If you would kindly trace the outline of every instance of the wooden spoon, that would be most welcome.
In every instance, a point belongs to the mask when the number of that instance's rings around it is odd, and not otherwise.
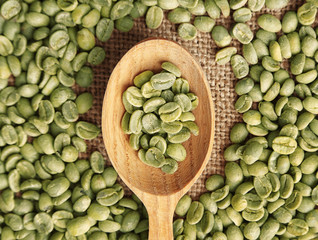
[[[140,199],[144,203],[149,215],[149,240],[169,240],[173,239],[172,221],[175,208],[180,198],[186,193],[201,174],[205,167],[210,157],[212,149],[214,134],[214,109],[209,86],[204,73],[200,66],[194,59],[189,52],[174,42],[162,39],[151,39],[138,44],[128,51],[119,62],[113,71],[109,80],[103,104],[102,117],[102,129],[104,141],[108,155],[114,167],[123,181]],[[160,72],[163,61],[169,61],[173,63],[181,69],[182,76],[189,81],[190,87],[190,91],[196,94],[199,98],[199,106],[193,112],[200,130],[199,136],[192,136],[184,145],[187,151],[187,157],[183,162],[179,163],[179,168],[173,175],[165,174],[161,170],[146,165],[140,161],[137,155],[137,151],[133,150],[129,144],[129,136],[124,134],[121,128],[121,120],[125,111],[122,101],[122,94],[129,86],[133,85],[133,78],[142,71],[149,70]]]

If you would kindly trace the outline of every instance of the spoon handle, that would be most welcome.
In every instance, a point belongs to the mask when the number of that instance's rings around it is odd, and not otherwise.
[[[149,240],[173,240],[173,215],[177,202],[174,198],[169,197],[165,196],[156,196],[151,199],[151,201],[146,201],[146,206],[148,211],[149,219]]]

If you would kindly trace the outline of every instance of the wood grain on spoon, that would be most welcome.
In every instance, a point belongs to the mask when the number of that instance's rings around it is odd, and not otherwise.
[[[147,209],[149,216],[149,240],[168,240],[173,239],[172,223],[174,211],[177,203],[181,197],[185,194],[201,174],[207,163],[210,157],[212,149],[214,134],[214,109],[209,86],[204,73],[200,66],[193,58],[190,53],[176,43],[162,39],[152,39],[142,42],[133,47],[120,61],[115,68],[109,80],[103,104],[102,119],[102,128],[104,141],[108,155],[114,167],[123,181],[140,199],[144,204]],[[196,94],[199,98],[199,105],[193,112],[200,130],[199,136],[192,136],[184,145],[187,151],[187,157],[183,162],[179,163],[179,169],[173,175],[165,174],[161,170],[146,165],[139,160],[137,152],[130,147],[129,142],[129,136],[124,134],[121,128],[121,120],[125,111],[122,101],[122,94],[129,86],[133,85],[133,78],[142,71],[149,70],[156,72],[161,71],[161,62],[168,61],[173,63],[181,69],[182,76],[189,81],[190,87],[190,91]]]

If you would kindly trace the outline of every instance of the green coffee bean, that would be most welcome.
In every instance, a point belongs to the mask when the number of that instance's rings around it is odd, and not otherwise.
[[[269,55],[269,51],[266,45],[263,41],[259,39],[256,39],[252,41],[253,46],[256,52],[259,59],[261,59],[265,56],[268,56]]]
[[[224,16],[225,17],[227,18],[230,14],[230,7],[228,1],[224,0],[215,0],[216,5],[220,8],[221,11]]]
[[[241,183],[243,176],[242,170],[241,169],[239,165],[233,162],[230,162],[226,164],[225,168],[226,184],[228,184],[230,188],[231,191],[233,189]]]
[[[309,112],[313,114],[317,114],[318,111],[317,110],[315,106],[316,106],[316,98],[312,97],[307,97],[303,102],[304,108]]]
[[[195,7],[187,9],[194,15],[197,16],[205,15],[206,11],[204,2],[202,0],[198,0],[198,2]]]
[[[251,97],[247,95],[243,95],[236,101],[235,106],[235,108],[238,112],[243,113],[247,111],[251,108],[253,102]]]
[[[136,86],[140,88],[142,87],[142,85],[149,81],[154,74],[152,71],[145,71],[141,73],[134,78],[134,82],[135,86]]]
[[[218,47],[224,47],[228,46],[231,42],[232,38],[225,27],[221,26],[215,26],[212,31],[212,37]]]
[[[291,49],[291,51],[293,55],[296,54],[300,53],[301,49],[299,34],[296,32],[292,32],[287,35],[287,37],[289,41]]]
[[[185,216],[189,209],[191,204],[191,200],[192,201],[189,195],[184,195],[179,201],[176,207],[175,212],[178,215],[182,217]]]
[[[181,116],[182,110],[179,104],[178,104],[174,102],[170,102],[165,104],[159,108],[159,113],[160,117],[163,122],[172,122],[176,120]]]
[[[148,28],[154,29],[158,28],[161,24],[163,19],[163,13],[162,9],[156,6],[151,6],[148,10],[146,16],[146,24]]]
[[[277,39],[276,34],[272,32],[269,32],[263,29],[259,29],[256,34],[256,37],[261,40],[268,46],[271,41],[276,41]]]
[[[247,63],[245,59],[240,55],[235,55],[231,57],[231,65],[233,69],[234,75],[239,79],[241,79],[247,76],[249,72],[248,64]]]
[[[251,42],[253,38],[253,34],[248,25],[244,23],[238,23],[236,24],[235,24],[232,30],[232,33],[235,38],[240,42],[243,44],[247,44]]]
[[[189,93],[189,84],[187,80],[182,78],[177,78],[172,87],[172,91],[174,94],[181,93]]]
[[[113,188],[109,188],[102,190],[99,192],[97,194],[96,198],[97,202],[103,206],[109,206],[113,205],[119,201],[123,196],[123,194],[121,186],[120,185],[120,189],[115,189],[116,185],[114,185]]]
[[[100,18],[100,13],[97,9],[93,9],[87,13],[81,20],[82,24],[83,27],[87,28],[91,28],[95,26],[98,22]]]
[[[79,236],[86,233],[89,229],[91,224],[90,223],[89,219],[86,215],[85,217],[78,217],[71,220],[67,223],[67,228],[69,233],[73,236]]]
[[[224,186],[224,180],[222,176],[220,175],[214,174],[216,175],[213,175],[207,179],[206,183],[205,187],[206,185],[207,190],[212,191],[213,191],[220,188]]]
[[[270,54],[272,58],[276,61],[280,61],[279,62],[283,60],[281,48],[278,42],[276,41],[271,41],[270,44],[269,49],[270,47]]]
[[[302,39],[307,36],[312,36],[310,37],[316,38],[317,35],[314,29],[310,26],[302,26],[299,31],[300,38]]]
[[[295,84],[293,80],[291,79],[286,79],[282,86],[280,90],[280,95],[283,96],[291,96],[294,91],[295,87]]]
[[[287,232],[295,236],[300,236],[304,235],[308,232],[309,228],[307,223],[303,220],[295,218],[296,219],[292,219],[288,224],[287,228]]]
[[[231,0],[230,3],[231,10],[232,9],[234,10],[242,8],[247,2],[247,0]]]
[[[260,27],[265,30],[271,32],[279,32],[281,29],[281,23],[277,18],[272,15],[268,14],[263,14],[263,15],[259,17],[257,21]]]
[[[206,10],[206,11],[211,18],[214,19],[218,19],[220,16],[221,12],[220,8],[219,8],[214,0],[207,0],[204,5]]]
[[[252,11],[256,12],[262,9],[265,3],[265,0],[249,0],[248,2],[248,6]]]
[[[121,224],[121,231],[124,232],[129,232],[134,230],[137,226],[139,222],[140,217],[140,213],[139,215],[138,211],[129,211],[124,217]]]
[[[88,93],[83,93],[77,97],[76,101],[75,101],[77,108],[79,114],[83,114],[85,113],[92,107],[93,103],[93,98],[92,94],[87,92]]]
[[[261,229],[260,235],[260,239],[266,239],[274,237],[278,231],[280,226],[278,221],[274,220],[269,220],[265,222]]]
[[[240,8],[234,11],[233,16],[233,18],[235,22],[244,23],[250,20],[252,16],[252,13],[250,9],[248,8],[243,8],[245,7],[241,8]]]
[[[253,222],[249,222],[244,228],[244,235],[246,238],[251,240],[256,239],[259,237],[260,233],[260,227],[256,224],[258,223]]]
[[[256,64],[258,62],[258,58],[257,53],[252,43],[247,43],[249,44],[244,44],[243,47],[243,55],[247,62],[251,64]]]
[[[90,162],[92,170],[96,173],[102,173],[104,170],[104,159],[102,155],[97,151],[96,151],[92,153],[90,157]]]
[[[261,91],[264,93],[266,93],[270,88],[274,82],[273,74],[267,71],[263,71],[260,77],[260,83]]]
[[[146,83],[142,85],[141,90],[142,96],[146,98],[157,97],[159,97],[161,95],[161,91],[159,90],[155,90],[152,86],[150,82],[146,82]],[[124,97],[123,100],[124,102]],[[127,110],[127,107],[126,108]]]
[[[77,35],[77,41],[79,45],[80,48],[87,51],[92,49],[95,45],[95,40],[94,36],[88,29],[84,28],[78,32]]]
[[[184,8],[179,7],[177,8],[176,8],[170,12],[169,12],[168,16],[168,20],[173,23],[178,24],[182,23],[186,23],[190,22],[191,18],[191,13],[187,10]]]
[[[96,203],[92,203],[94,204],[91,204],[87,211],[88,216],[98,221],[102,221],[106,220],[109,215],[110,212],[108,207],[100,205]]]
[[[158,0],[158,6],[163,9],[165,10],[169,10],[177,8],[179,6],[179,2],[176,0],[170,1],[162,0]]]
[[[115,183],[117,179],[117,174],[115,170],[113,168],[109,167],[104,170],[103,174],[102,174],[106,182],[107,187],[112,187]]]
[[[88,56],[88,54],[86,53],[82,53],[85,55],[77,55],[73,61],[73,67],[75,71],[79,71],[78,72],[76,75],[75,80],[78,85],[82,87],[88,87],[92,84],[93,78],[93,72],[91,68],[86,66],[82,66],[86,60],[86,56]],[[84,57],[85,59],[79,59],[80,57]],[[79,61],[84,61],[82,62],[80,63]]]
[[[301,163],[300,167],[301,165],[301,170],[303,174],[313,174],[317,168],[317,166],[315,165],[317,165],[315,161],[317,160],[316,156],[314,155],[313,155],[309,157],[304,159],[305,160]]]
[[[266,70],[270,72],[275,72],[279,70],[280,68],[280,62],[277,61],[272,58],[273,57],[268,56],[264,56],[262,60],[262,65],[265,69]]]
[[[248,173],[253,176],[260,176],[264,175],[268,173],[268,169],[266,165],[262,162],[256,161],[256,162],[252,164],[247,166]]]
[[[298,25],[298,21],[296,12],[292,11],[288,11],[284,16],[282,22],[282,29],[284,33],[290,33],[296,30],[296,29]]]
[[[267,198],[270,194],[272,191],[272,186],[269,180],[265,177],[255,177],[254,180],[254,186],[256,191],[259,196],[263,198]]]
[[[130,13],[133,7],[133,4],[129,2],[123,1],[119,1],[113,6],[111,10],[110,17],[112,20],[116,20],[122,18]]]
[[[160,131],[160,126],[161,122],[155,114],[151,113],[146,113],[148,114],[143,115],[141,121],[142,127],[147,133],[152,134],[156,133]],[[138,134],[138,132],[134,131],[132,127],[130,127],[131,132]],[[135,116],[132,113],[131,121],[135,119],[132,119]],[[132,122],[131,123],[132,125]]]
[[[291,51],[291,47],[287,36],[285,35],[284,35],[280,37],[278,41],[279,45],[280,45],[282,57],[287,59],[291,58],[292,54]]]
[[[236,212],[232,207],[228,207],[226,210],[226,212],[231,221],[237,226],[240,226],[242,224],[243,220],[243,219],[240,214],[241,213]],[[227,233],[230,230],[231,231],[232,226],[235,227],[232,225],[230,226],[229,227]]]
[[[186,151],[184,147],[180,144],[176,144],[178,143],[174,144],[168,144],[167,149],[167,155],[173,159],[177,161],[181,161],[185,160],[186,156]]]
[[[49,43],[51,48],[54,50],[58,50],[65,46],[69,41],[69,36],[66,31],[62,30],[61,30],[54,32],[50,37]]]
[[[182,123],[183,127],[184,127],[190,130],[190,131],[194,136],[198,136],[199,134],[199,128],[197,124],[195,122],[191,121],[187,121],[187,122]]]
[[[68,188],[70,184],[68,180],[65,178],[63,176],[52,181],[48,184],[47,189],[48,194],[52,197],[57,197],[64,193]]]
[[[145,154],[145,158],[148,165],[153,166],[159,168],[163,166],[165,162],[165,158],[161,150],[155,147],[152,147],[148,149]]]
[[[243,115],[243,121],[248,124],[254,126],[261,124],[261,115],[258,111],[254,110],[250,110],[246,112]]]
[[[229,185],[225,185],[225,186],[211,193],[211,197],[213,201],[217,202],[221,201],[225,199],[229,193]],[[233,164],[232,166],[234,166]]]
[[[96,138],[100,132],[99,128],[96,126],[90,123],[82,121],[81,121],[76,124],[76,132],[77,136],[78,136],[83,139],[87,140]]]
[[[176,160],[170,158],[166,158],[165,160],[166,162],[161,168],[162,171],[168,174],[172,174],[178,170],[178,164]]]
[[[316,14],[317,14],[317,10],[315,6],[311,3],[305,3],[299,8],[297,12],[297,16],[299,21],[302,25],[310,25],[314,22]]]
[[[245,125],[246,124],[238,123],[231,129],[230,138],[233,143],[240,143],[244,141],[248,135],[248,132]]]
[[[105,55],[105,53],[104,49],[100,47],[94,47],[90,52],[88,56],[88,62],[94,65],[98,65],[102,63],[104,61],[106,53]]]
[[[215,60],[219,65],[223,65],[229,62],[230,62],[232,56],[236,54],[237,53],[237,49],[233,47],[226,47],[226,48],[219,50],[216,54]]]
[[[194,121],[195,121],[195,117],[193,113],[191,112],[183,112],[180,116],[178,120],[180,120],[184,126],[185,125],[186,125]],[[190,126],[189,124],[188,126]]]
[[[149,144],[150,147],[155,147],[159,149],[163,153],[165,153],[166,152],[167,144],[164,138],[159,136],[154,136],[150,139]]]
[[[191,204],[186,217],[188,223],[193,225],[194,224],[198,223],[202,218],[204,213],[204,209],[203,204],[197,201],[193,201]]]
[[[283,8],[287,5],[289,1],[287,0],[280,1],[266,0],[266,7],[270,8],[271,9],[279,9]]]
[[[197,30],[195,26],[189,23],[183,23],[179,25],[178,29],[178,33],[181,38],[185,40],[192,40],[196,38],[197,34]]]
[[[170,88],[171,88],[174,83],[176,79],[176,76],[170,73],[160,73],[151,77],[150,82],[152,86],[155,90],[166,90]]]
[[[296,80],[300,83],[308,84],[314,81],[317,75],[317,71],[316,70],[313,70],[309,71],[305,73],[301,74],[296,77]]]
[[[7,213],[13,211],[15,205],[14,204],[14,192],[9,189],[5,189],[2,193],[0,197],[0,201],[1,205],[0,209],[5,213]]]
[[[111,36],[112,33],[114,29],[114,24],[113,20],[104,18],[103,18],[97,23],[96,30],[96,36],[100,41],[104,42],[108,41]]]
[[[215,20],[209,17],[205,16],[197,16],[194,21],[194,25],[199,31],[204,32],[211,32],[215,24]]]

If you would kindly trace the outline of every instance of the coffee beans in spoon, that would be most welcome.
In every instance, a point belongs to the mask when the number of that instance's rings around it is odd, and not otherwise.
[[[126,111],[122,119],[122,127],[124,132],[130,135],[129,140],[131,147],[136,150],[141,161],[150,166],[160,168],[164,172],[168,174],[173,174],[178,168],[178,162],[184,161],[186,157],[186,150],[182,144],[191,137],[191,133],[196,136],[199,134],[199,129],[195,121],[195,117],[192,111],[197,107],[199,102],[198,97],[194,94],[189,92],[189,84],[187,80],[182,78],[182,74],[179,68],[170,62],[164,62],[161,66],[163,70],[159,73],[155,74],[149,70],[143,72],[136,76],[133,81],[135,86],[128,87],[122,96],[123,103],[125,107]]]

